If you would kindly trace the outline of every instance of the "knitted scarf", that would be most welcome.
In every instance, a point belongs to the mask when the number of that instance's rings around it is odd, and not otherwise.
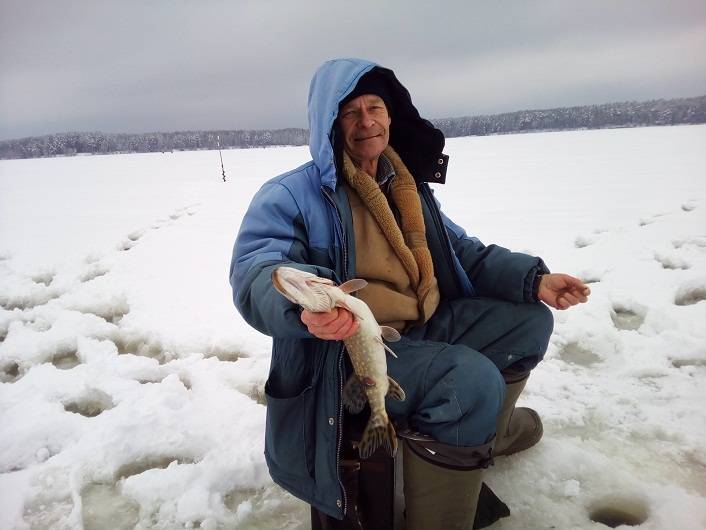
[[[394,167],[395,176],[390,183],[390,191],[392,198],[400,213],[400,226],[396,221],[387,199],[374,178],[355,166],[347,153],[343,153],[343,172],[347,182],[355,190],[374,218],[402,264],[410,279],[411,284],[419,301],[420,313],[424,319],[423,304],[431,288],[436,285],[432,259],[427,244],[421,204],[415,180],[399,156],[391,147],[387,146],[384,153]]]

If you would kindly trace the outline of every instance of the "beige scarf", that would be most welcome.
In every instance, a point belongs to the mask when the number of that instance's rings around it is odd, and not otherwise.
[[[374,218],[402,264],[410,279],[411,285],[417,295],[422,322],[429,318],[438,305],[439,297],[431,255],[427,245],[421,204],[414,178],[392,147],[387,146],[384,153],[394,167],[395,175],[390,184],[390,191],[392,198],[400,213],[400,226],[396,221],[385,196],[374,178],[355,166],[347,153],[343,153],[344,176],[349,184],[355,190]]]

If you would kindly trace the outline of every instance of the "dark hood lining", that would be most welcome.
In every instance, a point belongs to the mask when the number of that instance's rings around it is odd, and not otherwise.
[[[390,69],[377,66],[369,71],[381,76],[386,81],[393,102],[391,115],[392,121],[390,128],[390,139],[389,143],[400,156],[417,181],[426,181],[444,184],[445,180],[448,157],[442,153],[446,142],[443,133],[427,120],[422,118],[412,102],[409,92],[399,81]],[[340,168],[342,145],[337,124],[332,132],[332,142],[334,149],[337,168]]]

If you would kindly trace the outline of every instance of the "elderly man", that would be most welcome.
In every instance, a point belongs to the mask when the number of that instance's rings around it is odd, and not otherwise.
[[[516,453],[537,444],[542,435],[542,423],[534,410],[514,407],[530,372],[543,357],[554,323],[546,304],[560,310],[586,301],[590,290],[579,280],[566,274],[551,274],[541,259],[482,243],[443,215],[428,183],[444,184],[448,157],[442,153],[445,137],[432,124],[421,118],[407,91],[390,70],[361,59],[339,59],[322,64],[312,80],[309,96],[310,149],[313,160],[266,183],[252,201],[237,238],[231,268],[234,304],[252,326],[273,338],[272,364],[265,390],[268,402],[265,456],[273,480],[320,511],[324,527],[360,528],[354,483],[342,461],[348,450],[344,429],[355,419],[344,412],[341,393],[351,369],[342,341],[356,331],[358,324],[347,310],[337,308],[329,313],[304,312],[280,295],[271,284],[272,271],[283,264],[341,282],[358,277],[369,282],[358,294],[370,307],[379,323],[399,329],[403,339],[393,345],[398,358],[388,361],[388,373],[406,390],[406,401],[387,401],[388,413],[403,428],[405,509],[407,529],[472,529],[483,469],[496,457]]]

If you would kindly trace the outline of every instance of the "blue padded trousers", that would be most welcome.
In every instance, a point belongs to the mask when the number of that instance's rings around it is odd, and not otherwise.
[[[414,328],[403,335],[401,341],[389,344],[399,358],[388,357],[388,374],[402,386],[407,396],[403,402],[387,399],[386,407],[392,418],[405,420],[417,431],[431,436],[443,443],[459,446],[474,446],[489,442],[495,434],[496,420],[505,396],[505,384],[501,371],[527,372],[536,366],[545,353],[553,327],[553,315],[543,303],[515,303],[489,298],[465,298],[442,302],[430,320],[422,327]]]

